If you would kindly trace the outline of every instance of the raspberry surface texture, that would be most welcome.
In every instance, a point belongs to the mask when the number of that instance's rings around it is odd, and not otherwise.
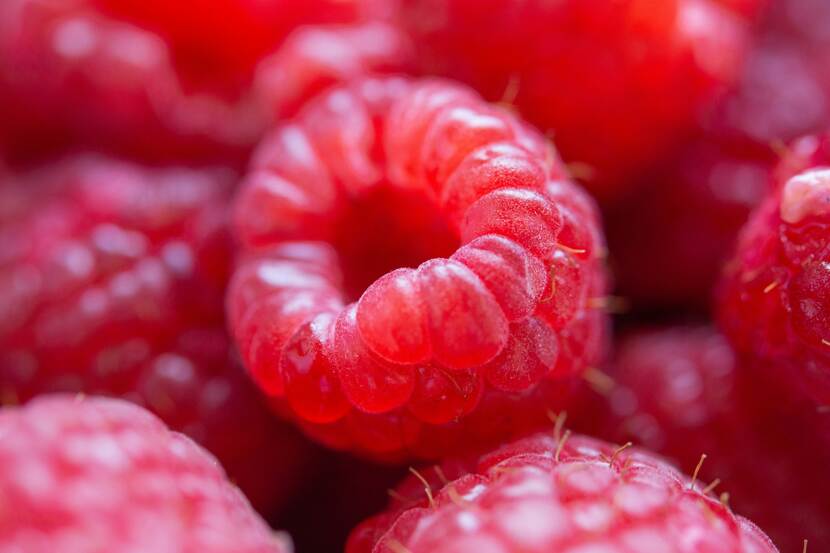
[[[703,491],[704,485],[685,476],[654,455],[641,450],[624,448],[583,436],[543,433],[512,443],[463,466],[446,464],[438,470],[429,467],[403,483],[397,492],[404,501],[359,526],[351,536],[346,553],[395,553],[399,551],[441,553],[472,551],[573,553],[586,551],[632,553],[684,553],[701,552],[770,553],[778,551],[763,532]]]
[[[728,494],[729,505],[758,524],[782,551],[800,551],[806,538],[810,549],[822,551],[830,547],[830,504],[826,502],[830,484],[825,476],[830,457],[830,443],[821,433],[827,423],[816,409],[792,394],[782,393],[781,386],[752,364],[739,359],[724,336],[711,327],[677,326],[638,330],[622,337],[610,375],[616,386],[607,396],[589,402],[584,412],[571,412],[571,418],[581,431],[589,431],[609,440],[631,441],[676,461],[680,467],[690,471],[699,461],[702,453],[708,455],[698,474],[703,482],[717,482],[713,491]]]
[[[718,306],[720,323],[738,350],[766,362],[792,382],[798,384],[821,405],[830,405],[830,251],[830,135],[806,137],[792,145],[790,153],[777,172],[775,189],[753,215],[742,232],[735,257],[728,266],[721,286]]]
[[[300,437],[275,419],[231,353],[231,345],[224,329],[223,298],[231,252],[225,217],[234,173],[221,169],[151,169],[116,160],[87,156],[71,158],[26,174],[12,175],[0,188],[0,284],[4,292],[0,301],[0,403],[15,404],[49,391],[79,392],[118,396],[144,405],[176,430],[184,432],[212,451],[259,509],[276,508],[288,498],[303,462],[304,445]]]
[[[695,129],[698,115],[715,101],[737,77],[749,36],[747,19],[726,4],[703,0],[673,0],[658,3],[639,0],[608,2],[601,0],[535,1],[518,3],[505,0],[452,0],[406,0],[401,17],[414,38],[423,71],[456,78],[474,87],[490,100],[514,103],[524,117],[542,130],[552,132],[565,160],[589,165],[588,187],[601,199],[610,200],[639,182],[629,177],[660,158],[675,143]]]
[[[256,514],[240,492],[228,481],[217,460],[183,435],[168,430],[161,421],[143,409],[122,400],[57,395],[38,399],[25,407],[0,409],[0,506],[0,550],[4,552],[44,553],[48,552],[99,553],[118,551],[178,551],[184,553],[290,553],[288,538],[274,534]]]
[[[571,382],[602,355],[605,333],[603,246],[596,210],[588,195],[568,179],[552,146],[514,116],[488,104],[467,88],[435,80],[412,81],[390,77],[365,79],[327,91],[270,134],[260,146],[235,202],[235,229],[244,247],[228,293],[228,319],[247,367],[262,389],[280,405],[287,405],[306,431],[325,444],[378,457],[433,457],[456,451],[478,449],[543,423],[546,411],[566,400]]]

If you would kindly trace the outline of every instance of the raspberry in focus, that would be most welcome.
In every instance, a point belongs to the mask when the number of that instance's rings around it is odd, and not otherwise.
[[[567,177],[553,147],[518,119],[487,103],[467,88],[436,80],[411,81],[392,77],[363,80],[330,90],[302,109],[295,119],[276,128],[260,146],[235,202],[235,228],[244,247],[228,293],[228,319],[246,366],[266,394],[289,409],[307,432],[327,445],[381,458],[427,457],[478,449],[545,423],[547,410],[563,406],[572,382],[601,357],[604,341],[602,238],[593,201]]]
[[[122,400],[55,395],[37,399],[25,407],[0,409],[0,505],[0,551],[38,553],[57,551],[97,552],[174,550],[186,553],[287,553],[292,549],[287,538],[270,530],[238,490],[228,481],[217,460],[186,437],[167,429],[161,421],[143,409]]]
[[[763,532],[706,492],[706,484],[683,475],[661,459],[643,450],[620,447],[580,435],[542,433],[515,442],[473,461],[464,463],[449,463],[417,472],[397,489],[394,497],[399,498],[387,511],[363,523],[352,533],[346,553],[395,553],[402,550],[414,553],[457,553],[469,551],[542,553],[547,552],[575,553],[584,551],[686,553],[698,552],[773,553],[778,551]]]

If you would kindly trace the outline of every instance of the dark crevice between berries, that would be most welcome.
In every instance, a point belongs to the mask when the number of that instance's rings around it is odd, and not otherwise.
[[[352,201],[337,223],[333,243],[340,256],[344,279],[344,289],[348,301],[354,301],[379,277],[395,269],[403,267],[416,267],[426,260],[438,257],[449,257],[460,245],[459,237],[450,228],[440,210],[422,193],[394,188],[383,185],[374,188],[358,199]]]

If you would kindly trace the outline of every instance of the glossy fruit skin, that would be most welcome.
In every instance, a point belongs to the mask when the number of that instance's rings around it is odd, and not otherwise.
[[[123,400],[65,395],[42,396],[25,407],[0,409],[0,497],[7,508],[0,515],[0,551],[103,553],[107,551],[156,551],[168,548],[184,552],[288,553],[291,547],[284,537],[274,535],[238,490],[227,479],[216,459],[183,435],[171,431],[151,413]]]
[[[394,497],[402,497],[385,512],[363,523],[352,533],[346,553],[382,553],[407,550],[413,553],[477,551],[513,553],[599,551],[630,552],[661,551],[665,553],[707,551],[752,552],[776,552],[776,548],[756,526],[737,515],[702,490],[705,486],[682,475],[663,460],[643,450],[624,448],[580,435],[556,437],[547,432],[522,439],[472,461],[449,463],[418,473],[428,484],[423,484],[414,476],[403,482]]]
[[[824,549],[830,545],[830,531],[825,522],[830,516],[830,507],[825,500],[830,490],[830,484],[824,476],[830,457],[830,440],[826,430],[830,419],[769,376],[769,371],[748,360],[739,357],[722,334],[710,326],[671,326],[636,329],[621,336],[609,374],[616,386],[606,395],[591,394],[580,409],[572,411],[570,419],[580,431],[591,432],[607,440],[637,443],[675,461],[683,470],[693,470],[703,453],[708,455],[699,472],[702,482],[720,481],[714,491],[729,494],[729,505],[758,524],[782,551],[799,550],[807,538],[810,548]]]
[[[830,26],[830,12],[823,3],[810,0],[776,0],[764,11],[754,30],[753,43],[737,82],[712,113],[700,117],[694,137],[638,179],[644,186],[606,208],[607,233],[618,294],[629,299],[635,311],[680,309],[702,313],[711,311],[712,293],[724,265],[732,252],[738,233],[752,211],[773,188],[773,173],[787,144],[806,134],[824,131],[830,123],[830,60],[825,56],[830,40],[816,29]]]
[[[0,187],[0,285],[4,289],[0,309],[0,403],[18,404],[46,392],[78,392],[123,397],[147,407],[177,431],[184,432],[218,456],[232,477],[264,512],[279,509],[291,495],[307,455],[305,443],[288,426],[276,421],[236,360],[223,324],[223,299],[231,253],[226,221],[233,172],[226,169],[149,168],[98,156],[71,157],[26,174],[11,175]]]
[[[735,256],[727,267],[719,292],[718,310],[720,324],[738,351],[771,365],[793,384],[800,387],[820,405],[830,404],[830,355],[826,344],[828,313],[826,298],[830,289],[824,270],[830,238],[830,220],[825,208],[828,183],[826,168],[830,165],[830,138],[825,135],[805,138],[792,145],[791,152],[778,169],[774,189],[754,214],[742,231]]]
[[[366,79],[328,91],[301,110],[296,119],[276,128],[260,147],[235,202],[235,229],[244,249],[227,295],[228,320],[246,365],[263,390],[281,405],[287,405],[304,429],[326,445],[380,458],[433,457],[452,451],[475,450],[544,423],[546,409],[566,398],[571,381],[602,356],[606,318],[595,299],[603,296],[602,240],[595,208],[587,195],[567,179],[553,148],[516,118],[484,102],[469,89],[436,80],[412,81],[391,77]]]
[[[631,177],[661,158],[696,128],[697,119],[737,77],[749,37],[747,20],[720,2],[677,0],[662,2],[657,9],[653,3],[636,0],[609,3],[602,1],[527,2],[456,0],[445,2],[430,0],[407,0],[401,18],[417,46],[421,68],[426,72],[451,77],[473,86],[489,100],[512,102],[526,119],[545,132],[552,132],[565,160],[589,165],[592,172],[586,186],[602,201],[614,200],[638,183]]]

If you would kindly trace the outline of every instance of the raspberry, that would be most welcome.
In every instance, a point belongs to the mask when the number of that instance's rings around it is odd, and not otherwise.
[[[281,47],[273,54],[262,60],[257,68],[254,85],[258,100],[270,112],[272,120],[277,121],[296,112],[303,103],[331,85],[357,79],[361,76],[374,73],[390,73],[406,70],[411,63],[412,47],[404,33],[395,26],[385,22],[372,21],[351,25],[325,25],[301,27],[287,37]]]
[[[748,39],[747,23],[742,16],[710,0],[675,0],[660,2],[659,9],[651,1],[629,0],[618,2],[573,0],[554,2],[537,1],[518,3],[502,0],[472,1],[406,0],[402,18],[419,50],[422,70],[459,79],[477,88],[487,99],[511,101],[531,123],[554,134],[565,160],[588,164],[594,174],[587,185],[601,199],[611,199],[639,182],[629,177],[660,158],[670,146],[695,129],[698,113],[712,103],[736,77]]]
[[[120,400],[58,396],[40,398],[22,409],[8,408],[0,409],[0,479],[0,551],[39,553],[50,551],[148,551],[282,553],[290,552],[290,545],[282,535],[274,535],[235,487],[231,485],[215,459],[184,436],[168,430],[161,421],[140,408]]]
[[[702,118],[699,136],[652,172],[640,190],[612,206],[607,212],[609,244],[620,294],[632,300],[635,306],[654,308],[680,307],[699,310],[708,307],[712,290],[742,226],[770,188],[770,176],[781,155],[776,145],[788,143],[803,135],[823,131],[830,123],[830,65],[825,54],[830,42],[818,33],[811,34],[808,25],[781,25],[805,9],[811,21],[823,22],[824,30],[830,25],[830,11],[811,5],[813,0],[778,0],[760,25],[755,45],[750,53],[738,83],[711,117]]]
[[[0,403],[19,403],[50,390],[115,395],[146,405],[174,428],[188,434],[215,453],[259,508],[274,508],[288,497],[305,452],[300,438],[276,422],[243,371],[230,357],[231,346],[223,328],[223,298],[230,247],[225,224],[226,205],[233,175],[225,170],[145,169],[128,163],[93,157],[71,158],[27,175],[17,175],[0,190],[0,285],[4,291],[0,301]]]
[[[262,2],[258,0],[211,0],[207,2],[191,0],[172,2],[147,2],[140,0],[91,0],[101,11],[119,19],[129,21],[161,37],[169,45],[173,60],[187,82],[226,87],[230,84],[242,84],[249,78],[259,60],[274,50],[293,29],[301,25],[353,21],[372,5],[364,1],[312,0],[300,3],[289,0]],[[230,33],[236,35],[238,39],[231,39]]]
[[[380,23],[363,25],[362,4],[320,0],[299,6],[295,3],[230,2],[214,0],[215,9],[196,8],[193,2],[161,2],[9,0],[0,5],[0,118],[4,120],[0,143],[10,157],[27,161],[81,146],[152,161],[179,162],[184,159],[213,163],[217,160],[242,166],[264,128],[266,107],[280,114],[285,108],[274,102],[298,103],[300,95],[339,78],[370,70],[401,69],[405,50],[397,31]],[[256,63],[273,49],[278,68],[289,74],[291,81],[279,80],[282,71],[270,76],[270,66],[259,70],[266,94],[252,90]],[[297,39],[288,33],[299,24],[330,20],[356,25],[356,29],[344,28],[299,29]],[[334,36],[349,49],[340,60],[325,60]],[[230,27],[247,40],[216,41]],[[330,65],[349,62],[337,71]],[[318,63],[297,68],[309,59]],[[319,42],[307,37],[328,37]],[[281,54],[283,38],[287,51]]]
[[[718,308],[722,327],[739,350],[771,364],[793,381],[801,383],[808,394],[821,404],[830,404],[830,307],[827,300],[830,286],[826,268],[830,243],[830,220],[826,206],[830,192],[830,135],[802,139],[792,146],[793,153],[781,164],[776,188],[753,215],[742,232],[735,257],[727,268],[720,291]]]
[[[602,241],[594,205],[584,192],[568,180],[551,146],[512,116],[483,102],[470,90],[437,80],[409,81],[392,77],[364,80],[330,90],[302,110],[296,119],[277,128],[260,147],[236,201],[236,231],[246,248],[228,291],[228,318],[247,367],[267,395],[288,406],[305,430],[326,444],[378,457],[433,457],[452,451],[477,449],[543,422],[549,405],[564,400],[570,381],[601,355],[605,317],[594,300],[603,294]]]
[[[821,439],[819,428],[823,424],[819,415],[782,391],[780,386],[766,378],[758,368],[739,360],[724,337],[710,327],[668,327],[631,332],[621,340],[611,376],[617,385],[602,401],[586,403],[585,417],[575,414],[581,430],[587,429],[611,440],[633,441],[677,461],[683,467],[694,467],[703,452],[708,455],[699,475],[706,481],[723,481],[716,489],[729,494],[729,502],[734,508],[760,525],[782,551],[799,551],[807,538],[810,548],[822,551],[830,547],[830,507],[826,500],[830,487],[825,475],[830,458],[830,441]],[[736,436],[740,436],[740,447],[735,446]]]
[[[388,511],[356,528],[346,549],[347,553],[422,552],[446,553],[468,551],[507,552],[647,551],[662,552],[723,551],[753,553],[778,551],[756,526],[735,514],[703,490],[703,485],[678,473],[664,461],[644,451],[621,448],[585,436],[553,437],[546,433],[528,437],[466,464],[446,464],[436,471],[435,484],[413,478],[403,483],[397,493],[409,501],[392,506]]]

